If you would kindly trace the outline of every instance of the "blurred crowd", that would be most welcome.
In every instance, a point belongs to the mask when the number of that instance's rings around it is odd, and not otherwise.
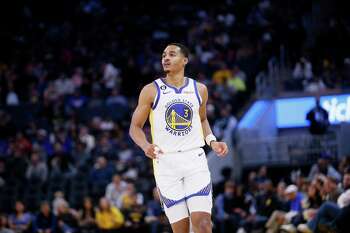
[[[285,177],[271,177],[266,166],[262,166],[256,171],[250,171],[244,183],[236,183],[229,179],[229,175],[217,186],[215,192],[219,193],[215,200],[214,217],[218,232],[224,233],[233,232],[265,232],[270,233],[287,232],[294,233],[298,232],[307,233],[322,232],[326,233],[334,232],[338,233],[347,232],[349,228],[350,208],[350,157],[346,157],[339,163],[337,167],[334,167],[330,156],[326,154],[322,154],[316,163],[309,169],[302,171],[300,169],[291,171],[290,175]]]
[[[207,108],[208,118],[217,137],[222,139],[226,128],[231,127],[234,117],[242,108],[255,89],[255,77],[268,69],[269,62],[280,53],[280,45],[285,44],[292,62],[303,55],[301,45],[305,38],[302,18],[310,8],[309,2],[300,0],[286,8],[277,1],[262,0],[256,1],[231,0],[188,4],[184,1],[156,1],[159,7],[154,8],[147,2],[137,2],[130,8],[130,1],[86,0],[73,2],[66,0],[57,2],[43,1],[27,1],[21,5],[9,3],[7,23],[1,36],[0,73],[0,201],[1,223],[0,232],[94,232],[98,229],[103,232],[123,231],[128,232],[169,232],[169,228],[161,208],[152,173],[151,163],[131,141],[128,134],[131,112],[135,106],[140,87],[163,75],[159,56],[168,42],[181,42],[191,49],[190,63],[186,69],[188,75],[207,85],[210,95]],[[216,228],[222,232],[243,228],[249,231],[256,223],[262,225],[273,211],[260,213],[262,207],[254,207],[253,202],[259,203],[259,199],[274,188],[268,178],[250,175],[251,185],[244,187],[231,182],[215,185],[216,207]],[[232,208],[226,204],[226,193],[237,197],[239,201],[230,201],[230,205],[239,205]],[[345,173],[339,170],[340,176],[337,180],[338,184]],[[299,191],[305,191],[298,182]],[[282,184],[276,187],[282,190]]]

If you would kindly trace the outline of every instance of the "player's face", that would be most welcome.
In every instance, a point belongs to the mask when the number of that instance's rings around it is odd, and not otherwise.
[[[167,46],[162,55],[162,63],[163,69],[165,73],[175,72],[175,73],[183,69],[184,69],[185,65],[187,64],[188,60],[181,52],[180,48],[174,45],[171,45]]]

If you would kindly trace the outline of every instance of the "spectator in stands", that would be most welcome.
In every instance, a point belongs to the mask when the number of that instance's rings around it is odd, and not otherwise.
[[[47,157],[44,159],[48,159],[53,155],[54,151],[53,146],[48,136],[47,130],[43,129],[40,129],[36,131],[36,140],[33,142],[37,144],[42,148],[43,148],[46,153]]]
[[[58,204],[57,222],[57,232],[60,233],[74,233],[78,231],[78,216],[77,212],[73,209],[70,209],[68,203],[64,201],[63,201]]]
[[[332,166],[330,162],[331,158],[329,154],[325,153],[324,152],[318,160],[317,163],[312,166],[309,173],[308,178],[309,181],[314,180],[314,178],[318,175],[319,175],[323,174],[324,176],[333,177],[337,180],[339,181],[341,180],[341,176],[337,170]]]
[[[232,171],[230,167],[225,167],[221,170],[222,180],[215,185],[213,189],[213,191],[214,197],[215,197],[219,194],[223,193],[225,188],[225,183],[231,179],[231,177]],[[217,135],[216,133],[215,135]]]
[[[83,206],[81,210],[79,212],[79,226],[81,233],[92,233],[96,232],[97,228],[96,223],[96,215],[94,207],[92,201],[92,199],[88,197],[85,197],[83,201]]]
[[[292,220],[292,218],[296,217],[299,213],[301,213],[303,209],[302,205],[304,197],[302,193],[299,192],[297,186],[293,184],[290,184],[285,190],[285,195],[288,202],[288,208],[285,213],[285,211],[278,210],[274,211],[265,226],[266,226],[267,230],[268,233],[278,232],[279,228],[290,231],[289,230],[294,227],[290,224]]]
[[[18,132],[16,135],[16,139],[15,142],[19,149],[23,151],[22,152],[26,154],[31,152],[32,148],[32,146],[30,142],[24,135],[22,132]]]
[[[111,92],[111,94],[106,100],[106,104],[109,105],[119,105],[126,106],[128,105],[128,101],[127,100],[124,96],[120,94],[117,88],[113,88]]]
[[[58,211],[59,207],[60,205],[61,207],[62,203],[67,203],[67,202],[64,197],[64,193],[61,191],[56,191],[54,194],[54,198],[52,202],[53,212],[56,217],[58,215]]]
[[[18,94],[17,94],[13,84],[14,83],[10,82],[8,84],[8,92],[6,98],[6,105],[9,106],[18,106],[20,102],[19,99]]]
[[[121,199],[122,195],[125,191],[127,185],[125,181],[124,182],[120,175],[117,174],[113,176],[113,179],[111,183],[109,184],[108,185],[106,189],[105,196],[114,207],[120,208],[122,207],[122,203]]]
[[[238,228],[242,226],[242,222],[247,215],[246,209],[247,210],[246,205],[244,202],[244,197],[238,195],[237,188],[235,184],[231,181],[227,181],[225,185],[225,190],[223,194],[218,195],[215,201],[216,214],[215,218],[218,223],[221,233],[235,232]]]
[[[328,112],[320,105],[320,101],[319,98],[316,98],[316,106],[309,111],[306,116],[306,118],[310,123],[309,129],[311,134],[317,135],[321,135],[326,133],[328,129],[329,125]]]
[[[22,201],[17,200],[15,204],[15,212],[9,216],[9,223],[10,229],[11,229],[17,233],[25,233],[30,232],[30,228],[32,223],[32,217],[30,213],[26,212],[25,211],[25,207]]]
[[[223,61],[220,65],[220,68],[214,72],[213,77],[213,81],[215,84],[219,84],[223,85],[224,84],[233,76],[232,71],[228,68],[226,63],[224,62]]]
[[[134,183],[130,182],[126,184],[125,190],[121,196],[121,208],[122,210],[126,210],[131,209],[133,205],[142,205],[144,201],[144,198],[142,194],[136,191]]]
[[[14,149],[13,154],[9,159],[7,164],[8,166],[8,170],[13,178],[22,183],[25,181],[25,174],[27,169],[28,163],[26,154],[23,153],[22,150],[15,145]]]
[[[271,216],[274,210],[279,209],[283,209],[282,203],[280,202],[279,198],[278,198],[272,183],[271,180],[265,180],[262,184],[260,192],[257,196],[256,199],[256,210],[259,217],[257,218],[261,220],[258,222],[265,222],[267,221],[269,216]]]
[[[7,216],[4,214],[0,213],[0,233],[15,233],[14,231],[8,228],[8,223]]]
[[[87,104],[88,99],[86,96],[82,95],[81,91],[79,89],[75,89],[74,93],[73,94],[67,101],[67,107],[66,111],[67,113],[71,113],[80,109],[82,109],[83,106]]]
[[[51,213],[49,202],[45,201],[43,201],[40,206],[40,212],[36,215],[33,226],[33,231],[36,233],[55,233],[57,225],[56,218],[52,212]]]
[[[134,232],[140,232],[145,231],[144,226],[144,221],[145,209],[143,206],[143,201],[144,199],[142,194],[137,192],[133,183],[129,182],[127,185],[125,190],[121,197],[121,209],[125,217],[125,226],[127,230],[127,231]]]
[[[336,178],[329,176],[324,179],[325,180],[323,190],[321,191],[323,195],[323,199],[326,201],[330,201],[335,203],[342,192],[343,190],[338,186],[338,182]]]
[[[83,169],[88,167],[85,166],[88,166],[92,159],[91,153],[88,151],[85,143],[79,140],[75,144],[75,146],[72,152],[72,158],[74,162],[74,166],[78,169]],[[89,171],[84,170],[85,173]]]
[[[325,202],[322,204],[315,217],[310,220],[307,224],[300,224],[298,227],[298,231],[305,233],[311,232],[316,232],[320,224],[325,226],[329,229],[338,227],[342,224],[346,224],[346,221],[343,221],[343,215],[348,213],[348,208],[341,209],[345,207],[350,206],[350,186],[348,186],[348,182],[350,177],[350,173],[349,172],[344,175],[343,180],[343,187],[348,187],[339,197],[337,200],[337,204],[334,202]],[[336,220],[339,216],[338,225]]]
[[[50,176],[53,177],[58,177],[69,178],[76,174],[76,169],[73,165],[70,160],[71,160],[70,155],[65,152],[63,148],[62,144],[61,144],[57,142],[54,146],[54,151],[55,149],[50,165],[51,163],[51,172]]]
[[[121,81],[119,75],[120,71],[111,63],[103,63],[101,68],[102,70],[103,75],[103,79],[102,79],[105,86],[105,88],[109,89],[110,90],[114,88],[118,88],[120,84]]]
[[[124,217],[123,215],[118,208],[115,207],[110,205],[109,201],[105,198],[101,198],[99,202],[99,207],[96,213],[96,222],[99,230],[104,233],[105,232],[107,233],[114,232],[117,230],[122,228],[124,224]]]
[[[90,182],[99,185],[107,185],[111,179],[112,176],[114,172],[114,168],[112,166],[107,160],[104,156],[99,156],[97,158],[93,168],[91,171],[90,176]]]
[[[94,155],[103,155],[107,158],[105,159],[113,160],[111,159],[115,160],[117,156],[116,157],[116,152],[111,140],[110,141],[109,133],[106,132],[102,134],[98,141],[98,143],[95,148],[93,152]],[[100,121],[100,123],[99,127],[103,126],[102,125],[102,121]],[[100,128],[101,130],[103,129],[101,128]]]
[[[79,130],[79,138],[82,142],[86,144],[86,148],[87,152],[90,152],[95,146],[95,138],[91,133],[90,135],[88,127],[84,126],[82,126]]]
[[[5,161],[2,159],[0,159],[0,188],[1,188],[6,185],[6,180],[8,179],[9,175],[9,173],[8,173]]]
[[[161,205],[160,200],[159,193],[157,188],[156,186],[153,190],[153,199],[147,202],[147,210],[146,214],[145,221],[149,226],[150,230],[149,229],[150,233],[157,233],[162,232],[162,231],[168,223],[167,221]]]
[[[42,184],[46,182],[48,175],[48,169],[46,163],[41,160],[40,155],[38,152],[33,152],[31,155],[29,166],[27,167],[26,174],[26,178],[30,181],[34,182],[38,182]]]
[[[237,124],[237,120],[232,114],[232,109],[230,104],[227,104],[223,106],[223,107],[220,111],[220,116],[215,122],[213,127],[213,131],[216,136],[219,140],[225,140],[229,138],[232,134],[232,132],[236,126]]]
[[[342,158],[341,159],[338,166],[338,171],[341,173],[339,174],[343,174],[347,173],[347,170],[350,170],[350,156],[346,156]]]
[[[247,88],[245,82],[246,78],[246,74],[240,69],[238,65],[235,65],[233,69],[232,75],[227,81],[227,85],[232,93],[242,92],[246,91]]]

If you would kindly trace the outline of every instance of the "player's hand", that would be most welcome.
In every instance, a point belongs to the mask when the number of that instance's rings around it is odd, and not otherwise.
[[[158,155],[163,153],[162,151],[157,145],[153,144],[150,144],[146,145],[143,149],[146,156],[152,159],[158,158],[157,157]]]
[[[228,148],[225,142],[221,142],[213,141],[210,143],[210,145],[212,149],[218,156],[222,157],[226,156],[228,152]]]

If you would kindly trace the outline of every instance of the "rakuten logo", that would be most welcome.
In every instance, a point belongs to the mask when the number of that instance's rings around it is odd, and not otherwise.
[[[321,103],[324,109],[328,111],[329,115],[329,121],[332,123],[339,122],[350,121],[350,97],[345,98],[341,98],[333,97],[332,98],[322,101],[321,99]]]

